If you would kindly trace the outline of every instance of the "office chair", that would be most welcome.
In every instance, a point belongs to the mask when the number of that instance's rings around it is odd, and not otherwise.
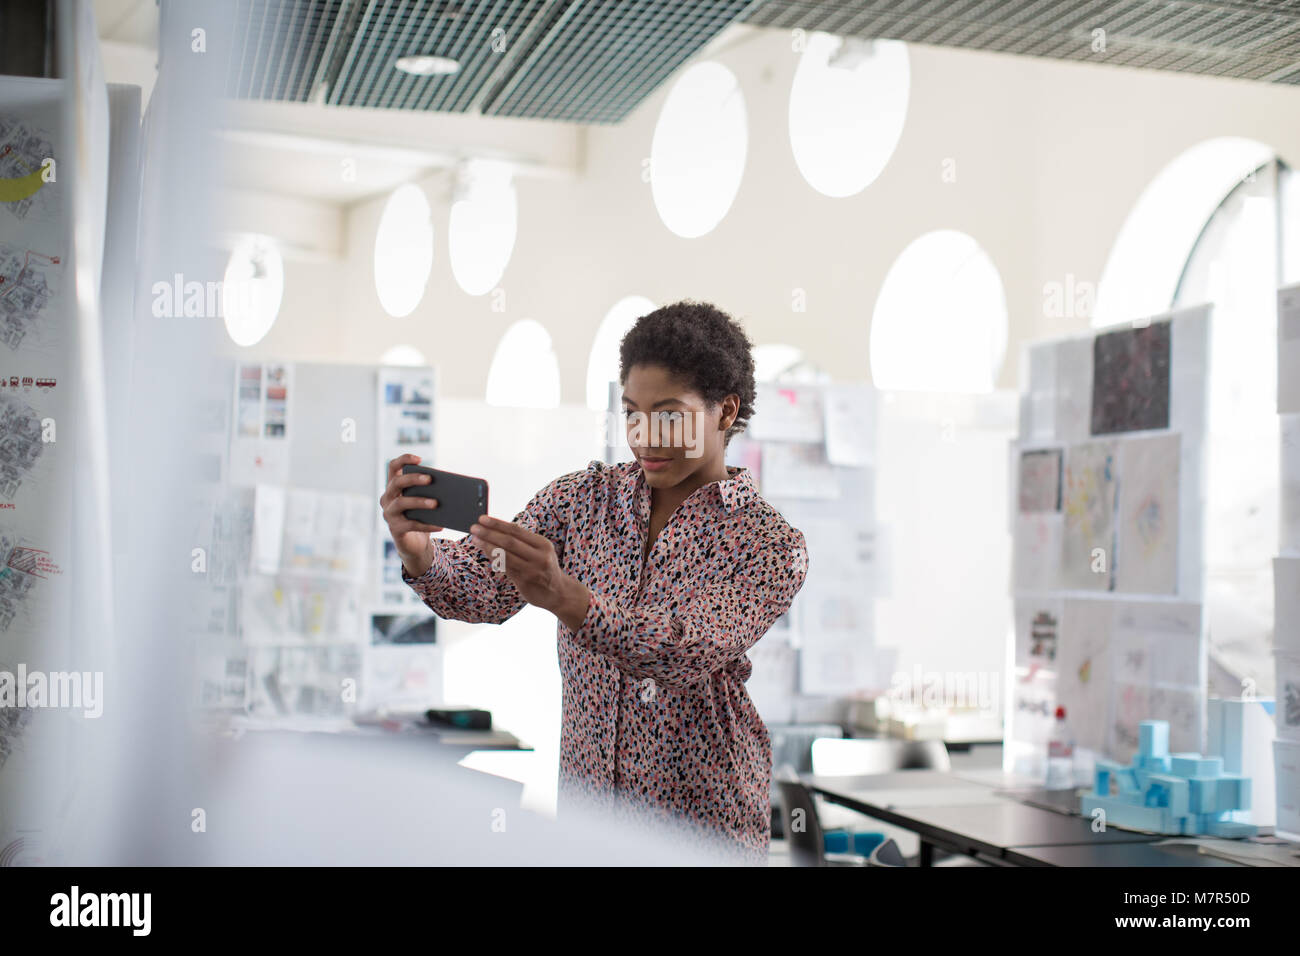
[[[772,764],[773,768],[788,765],[798,772],[812,771],[811,754],[811,743],[818,738],[840,737],[843,730],[836,724],[770,724],[769,729],[772,751]],[[770,789],[772,837],[784,837],[780,795],[774,775]]]
[[[794,866],[809,867],[852,865],[861,866],[908,866],[895,842],[878,833],[864,833],[826,832],[821,826],[813,793],[799,778],[793,767],[786,764],[773,775],[779,792],[784,832]]]
[[[850,776],[889,773],[895,771],[915,769],[950,770],[951,764],[946,745],[941,740],[909,741],[892,738],[820,738],[813,741],[810,748],[812,773],[823,776]],[[838,829],[855,830],[859,827],[871,825],[868,818],[854,811],[814,797],[814,803],[821,806],[823,823],[829,821]],[[905,860],[904,865],[915,865],[916,857],[901,857],[896,842],[889,840],[899,858]],[[937,851],[936,860],[948,859],[949,854]]]

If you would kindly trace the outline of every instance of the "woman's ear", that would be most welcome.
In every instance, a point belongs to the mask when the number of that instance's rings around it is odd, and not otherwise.
[[[724,431],[728,431],[733,424],[738,415],[739,407],[739,400],[738,396],[732,395],[728,395],[721,402],[722,411],[719,422],[719,430]]]

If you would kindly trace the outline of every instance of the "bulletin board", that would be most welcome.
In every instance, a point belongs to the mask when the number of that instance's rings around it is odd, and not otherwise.
[[[206,542],[205,604],[195,616],[200,653],[199,704],[266,718],[334,718],[378,707],[429,707],[441,698],[441,662],[436,619],[400,579],[400,563],[378,512],[388,460],[404,450],[432,459],[435,376],[433,368],[240,361],[224,363],[220,382],[213,382],[203,441],[212,458],[204,506],[196,511],[198,540]]]
[[[12,675],[66,668],[73,659],[79,668],[94,669],[95,648],[83,646],[87,616],[103,607],[93,600],[101,585],[94,575],[101,570],[93,534],[103,517],[72,480],[81,474],[91,436],[80,413],[88,400],[79,369],[78,297],[72,268],[76,214],[73,172],[78,145],[90,152],[91,145],[74,137],[70,83],[55,79],[0,77],[0,176],[9,186],[0,200],[0,353],[5,359],[0,384],[0,670]],[[75,768],[74,740],[54,709],[29,706],[19,697],[0,708],[0,848],[6,858],[23,855],[24,841],[54,829],[57,806],[35,797],[48,767]],[[46,183],[41,176],[57,170],[57,178]],[[93,145],[102,155],[107,144],[97,140]]]
[[[1172,750],[1201,752],[1205,733],[1207,636],[1204,610],[1203,523],[1208,390],[1209,306],[1180,311],[1080,336],[1032,344],[1027,348],[1022,383],[1020,435],[1011,447],[1014,626],[1013,664],[1005,732],[1005,759],[1012,770],[1037,775],[1057,706],[1063,706],[1077,747],[1124,762],[1137,750],[1138,722],[1147,719],[1169,720]]]

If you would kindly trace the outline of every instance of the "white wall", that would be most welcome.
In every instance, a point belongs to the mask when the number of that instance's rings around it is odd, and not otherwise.
[[[1239,81],[916,46],[910,48],[912,87],[909,115],[897,152],[878,180],[857,196],[838,200],[818,195],[800,177],[785,134],[789,89],[797,59],[784,32],[763,32],[718,56],[739,75],[749,111],[750,148],[745,177],[731,212],[711,234],[691,241],[675,237],[660,222],[641,174],[665,87],[621,125],[588,130],[585,175],[576,181],[529,179],[520,181],[520,236],[503,282],[506,312],[493,313],[490,298],[466,296],[454,283],[446,255],[447,181],[444,173],[426,180],[435,217],[436,260],[425,298],[412,315],[398,321],[383,314],[373,290],[372,240],[385,195],[349,207],[347,257],[333,269],[290,262],[286,300],[277,326],[255,350],[271,356],[305,352],[317,360],[368,361],[397,342],[410,342],[441,363],[444,394],[480,396],[493,349],[508,322],[528,316],[548,326],[559,354],[565,401],[582,402],[587,351],[595,326],[614,300],[635,291],[661,302],[688,296],[711,300],[745,319],[756,342],[792,341],[839,379],[866,377],[870,313],[889,265],[910,239],[935,228],[959,228],[979,240],[1001,272],[1010,311],[1010,343],[999,386],[1015,387],[1018,345],[1026,339],[1086,329],[1087,318],[1049,319],[1043,315],[1043,283],[1098,279],[1117,231],[1142,190],[1165,163],[1206,137],[1238,134],[1268,143],[1293,164],[1300,164],[1300,89]],[[807,290],[807,313],[790,311],[792,289]],[[956,161],[956,183],[942,182],[941,163]]]

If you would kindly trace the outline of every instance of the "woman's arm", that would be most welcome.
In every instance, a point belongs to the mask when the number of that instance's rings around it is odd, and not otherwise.
[[[458,540],[432,539],[430,555],[433,563],[423,574],[413,577],[403,565],[402,579],[413,588],[427,606],[441,617],[473,623],[502,623],[518,612],[526,602],[515,586],[503,572],[502,556],[485,553],[467,536]],[[570,522],[573,503],[590,471],[564,475],[540,490],[514,519],[515,523],[545,537],[554,547],[557,554],[562,554],[566,530]]]
[[[591,591],[588,606],[574,637],[579,644],[607,657],[628,675],[638,679],[651,678],[668,688],[685,687],[702,681],[744,655],[789,608],[807,576],[807,552],[802,534],[793,528],[793,535],[755,550],[744,560],[731,578],[706,585],[678,605],[625,606],[596,591]]]

